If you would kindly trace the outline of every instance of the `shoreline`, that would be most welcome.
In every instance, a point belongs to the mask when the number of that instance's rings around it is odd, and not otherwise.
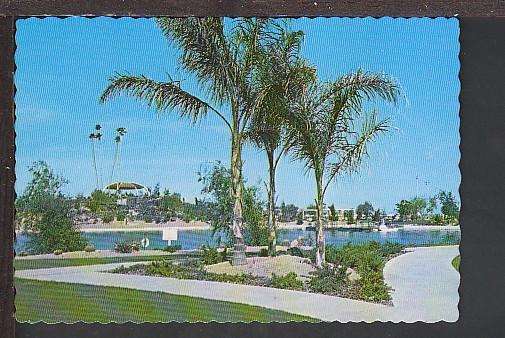
[[[189,231],[210,230],[212,229],[211,225],[205,224],[207,225],[178,225],[138,227],[140,226],[124,227],[78,227],[78,230],[83,233],[93,233],[116,232],[140,232],[144,231],[151,232],[161,232],[165,229],[174,229],[178,231],[191,230]],[[460,226],[446,225],[405,225],[397,228],[398,230],[411,231],[418,231],[427,230],[431,231],[436,230],[446,230],[461,231]],[[285,224],[278,224],[278,230],[303,230],[309,225]],[[365,228],[357,226],[334,226],[330,227],[325,227],[325,230],[369,230]],[[23,234],[23,230],[15,229],[16,235]]]

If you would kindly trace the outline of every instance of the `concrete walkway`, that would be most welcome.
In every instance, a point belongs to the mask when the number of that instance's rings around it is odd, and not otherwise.
[[[458,317],[458,297],[459,275],[452,267],[450,262],[458,253],[458,247],[434,247],[430,248],[418,248],[387,263],[384,271],[386,282],[394,288],[393,299],[395,306],[391,307],[338,297],[295,291],[253,286],[193,280],[181,280],[170,278],[114,274],[105,272],[121,265],[129,266],[136,263],[121,263],[75,267],[55,268],[17,271],[15,277],[40,280],[106,286],[112,286],[150,291],[158,291],[175,294],[254,305],[312,317],[325,321],[356,322],[390,321],[397,322],[403,321],[410,322],[416,321],[435,322],[440,320],[455,321]]]

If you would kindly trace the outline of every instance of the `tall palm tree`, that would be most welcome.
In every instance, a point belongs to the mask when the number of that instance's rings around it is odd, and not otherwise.
[[[179,64],[187,71],[195,75],[201,88],[207,95],[208,99],[200,97],[182,88],[180,81],[174,81],[169,76],[168,81],[156,81],[143,75],[117,74],[110,78],[110,82],[100,98],[101,103],[120,94],[129,95],[154,107],[156,111],[162,112],[176,109],[181,116],[189,118],[194,124],[210,112],[222,120],[230,132],[231,144],[231,170],[232,176],[231,191],[234,202],[233,211],[233,221],[230,226],[235,240],[233,264],[245,264],[245,252],[243,236],[242,199],[242,152],[246,129],[265,95],[267,87],[260,91],[255,90],[252,79],[256,68],[257,57],[263,40],[275,36],[271,33],[279,28],[272,20],[262,19],[232,19],[214,18],[160,18],[156,21],[166,38],[180,51]]]
[[[325,194],[330,184],[338,175],[357,171],[361,162],[367,154],[367,146],[376,140],[377,136],[392,129],[389,119],[379,120],[375,111],[365,112],[364,103],[378,98],[388,102],[396,103],[399,92],[399,88],[395,81],[383,74],[374,74],[360,70],[355,73],[340,78],[334,82],[319,83],[315,81],[310,84],[293,104],[292,109],[293,113],[286,116],[289,123],[289,136],[292,140],[291,152],[294,159],[301,160],[307,171],[311,171],[315,179],[316,189],[315,203],[316,207],[316,265],[320,268],[325,262],[325,252],[323,211]]]
[[[259,89],[269,88],[263,103],[258,109],[260,113],[255,115],[250,126],[248,136],[258,148],[265,152],[268,163],[269,182],[266,186],[268,201],[269,251],[269,255],[274,256],[276,248],[276,219],[275,215],[276,203],[276,185],[275,180],[276,172],[280,159],[288,150],[291,144],[286,131],[286,123],[282,117],[289,112],[289,103],[297,97],[306,83],[315,80],[315,69],[300,55],[301,45],[304,36],[302,31],[290,31],[286,26],[279,36],[265,44],[262,55],[259,59],[259,69],[255,82]]]
[[[115,144],[115,151],[113,161],[112,169],[110,178],[110,182],[112,182],[114,175],[114,171],[117,165],[118,168],[119,166],[120,145],[122,139],[126,133],[126,128],[122,127],[120,127],[116,129],[117,134],[114,138]]]

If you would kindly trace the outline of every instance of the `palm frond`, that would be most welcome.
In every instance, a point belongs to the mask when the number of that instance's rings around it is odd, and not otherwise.
[[[143,75],[138,76],[117,74],[109,79],[109,84],[100,97],[100,102],[103,103],[113,98],[123,95],[133,97],[138,101],[143,101],[150,107],[154,107],[156,111],[163,112],[173,110],[177,110],[181,116],[190,118],[193,123],[195,123],[202,118],[206,116],[209,110],[213,111],[219,114],[213,107],[204,101],[182,89],[179,82],[175,81],[165,82],[160,82],[150,79]]]

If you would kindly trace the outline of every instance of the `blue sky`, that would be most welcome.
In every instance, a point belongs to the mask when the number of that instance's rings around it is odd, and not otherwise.
[[[169,73],[174,79],[182,79],[185,89],[201,95],[194,78],[177,67],[177,51],[170,47],[152,19],[71,18],[63,19],[49,18],[43,19],[31,18],[17,21],[16,75],[16,190],[21,194],[30,178],[26,168],[35,160],[45,160],[57,172],[68,179],[67,194],[89,193],[96,187],[88,137],[97,122],[104,127],[103,164],[104,182],[108,181],[112,165],[114,128],[125,127],[128,132],[122,144],[121,164],[116,179],[135,181],[151,187],[157,183],[190,199],[200,195],[201,185],[197,180],[197,172],[203,164],[218,160],[229,164],[229,135],[221,121],[210,116],[195,127],[178,118],[176,113],[158,114],[130,98],[120,98],[101,106],[97,100],[107,84],[107,78],[117,72],[146,75],[159,80],[166,80]],[[459,153],[459,28],[457,19],[395,19],[304,18],[292,20],[292,28],[305,30],[303,53],[317,68],[321,79],[334,79],[360,67],[375,72],[384,72],[396,78],[402,86],[404,97],[397,106],[377,104],[381,116],[391,116],[398,130],[373,145],[359,175],[339,178],[327,191],[326,202],[337,207],[353,207],[365,200],[371,201],[373,205],[391,211],[400,199],[433,194],[442,189],[457,193],[460,184]],[[277,175],[279,201],[305,206],[314,200],[314,186],[312,177],[304,172],[301,164],[286,158],[280,164]],[[249,183],[261,184],[267,177],[267,166],[264,154],[250,146],[244,152],[244,174]]]

